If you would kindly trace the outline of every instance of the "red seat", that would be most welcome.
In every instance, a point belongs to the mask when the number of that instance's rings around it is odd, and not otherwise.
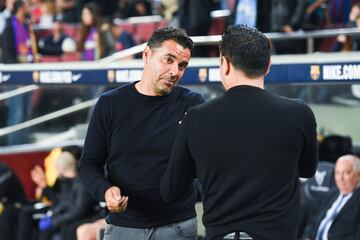
[[[42,55],[40,59],[41,62],[60,62],[62,61],[62,57],[60,56],[50,56]]]
[[[52,29],[41,29],[43,30],[38,30],[34,31],[34,32],[36,39],[44,38],[45,37],[51,34],[52,33]]]
[[[211,26],[209,31],[209,35],[222,35],[224,33],[226,25],[226,19],[223,17],[219,17],[221,18],[212,18],[212,21]]]
[[[68,62],[81,61],[81,54],[77,52],[73,53],[66,53],[61,56],[61,60],[64,62]]]
[[[148,41],[153,32],[157,29],[157,22],[149,22],[147,23],[140,23],[136,25],[135,39],[140,43]]]
[[[126,31],[131,34],[134,34],[135,30],[135,25],[131,23],[121,23],[117,26],[119,27],[124,31]]]
[[[79,40],[80,34],[80,26],[71,24],[63,24],[63,29],[64,33],[68,35],[70,37],[76,40]]]
[[[167,26],[168,24],[169,23],[165,20],[160,20],[162,21],[159,21],[157,25],[157,29],[159,29]]]

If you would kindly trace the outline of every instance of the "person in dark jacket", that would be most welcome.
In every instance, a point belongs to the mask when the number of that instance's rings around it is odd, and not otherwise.
[[[45,217],[39,220],[39,226],[40,234],[39,239],[44,240],[51,239],[53,234],[60,231],[61,239],[66,240],[76,239],[76,235],[75,228],[72,234],[68,232],[67,226],[72,222],[78,221],[86,217],[91,217],[93,208],[95,205],[95,201],[89,194],[80,181],[77,175],[77,162],[74,156],[68,152],[63,152],[56,161],[56,168],[63,185],[64,190],[62,192],[59,202],[52,207]],[[72,235],[74,237],[68,237]]]
[[[69,52],[72,50],[64,48],[64,41],[67,40],[68,44],[72,44],[74,46],[73,47],[72,51],[76,51],[76,45],[75,41],[66,34],[63,30],[63,24],[61,19],[57,18],[55,18],[53,23],[52,32],[52,33],[43,38],[39,39],[38,44],[38,52],[43,55],[48,55],[59,56],[63,54],[65,52]]]
[[[57,182],[59,190],[57,191],[56,198],[51,206],[44,211],[39,211],[34,214],[30,211],[26,211],[30,214],[30,219],[27,213],[27,219],[20,219],[18,240],[25,240],[32,239],[36,234],[38,239],[43,240],[52,239],[53,234],[59,234],[62,240],[76,240],[76,227],[72,224],[79,222],[92,216],[96,201],[91,197],[78,178],[76,169],[77,167],[77,162],[73,154],[64,150],[57,159],[55,163],[58,176]],[[40,231],[36,231],[37,228]]]
[[[171,202],[182,198],[196,176],[202,185],[204,210],[203,221],[206,228],[206,239],[233,239],[246,234],[255,240],[295,240],[300,204],[299,177],[312,177],[315,173],[317,165],[317,150],[316,123],[314,115],[310,108],[302,102],[270,94],[264,90],[264,78],[270,68],[270,41],[265,35],[253,28],[238,25],[230,28],[224,33],[220,46],[220,71],[222,83],[226,91],[223,96],[190,109],[182,121],[170,157],[169,166],[161,182],[161,192],[164,200]]]
[[[3,63],[26,63],[33,62],[34,57],[33,52],[30,32],[28,22],[27,24],[28,19],[29,9],[27,3],[21,0],[14,1],[12,15],[7,19],[2,39],[2,46],[3,50],[2,55],[2,59]]]
[[[31,33],[29,30],[28,20],[29,8],[26,1],[16,0],[13,5],[12,15],[6,20],[6,24],[2,38],[2,62],[6,64],[25,63],[30,63],[34,61],[33,47],[35,43]],[[28,120],[31,115],[31,103],[32,93],[26,93],[26,94],[15,96],[8,100],[8,113],[7,126],[12,126]],[[22,144],[27,143],[28,139],[27,130],[22,130],[9,134],[7,137],[7,144],[10,145]],[[16,89],[18,86],[5,86],[5,90],[10,91]]]
[[[360,180],[360,160],[357,156],[349,154],[341,157],[336,161],[335,168],[335,180],[337,188],[332,192],[328,194],[326,198],[322,201],[320,213],[314,221],[310,223],[305,231],[303,239],[312,240],[340,240],[360,239],[360,190],[359,186]]]
[[[195,214],[196,193],[192,187],[178,202],[166,203],[161,198],[159,188],[160,180],[167,166],[170,152],[179,122],[190,108],[205,101],[200,94],[176,85],[184,74],[190,59],[193,42],[183,30],[166,27],[154,32],[142,54],[144,68],[141,80],[104,93],[99,99],[95,107],[86,136],[82,158],[80,159],[79,173],[81,180],[94,197],[100,201],[105,201],[110,212],[106,218],[105,239],[120,239],[124,240],[143,239],[171,239],[175,240],[195,239],[197,232]],[[104,166],[107,173],[105,177]]]
[[[212,22],[210,14],[213,0],[199,0],[195,1],[187,0],[179,0],[179,27],[185,30],[189,36],[207,36],[209,32]],[[209,48],[208,46],[195,46],[193,53],[193,57],[199,57],[208,56]]]
[[[16,233],[16,227],[18,222],[18,218],[19,212],[23,204],[27,203],[27,197],[26,197],[24,189],[20,180],[16,175],[14,171],[5,164],[0,161],[0,233],[0,240],[10,240],[15,239]]]

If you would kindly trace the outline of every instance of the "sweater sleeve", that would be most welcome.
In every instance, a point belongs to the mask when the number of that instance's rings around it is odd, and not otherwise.
[[[306,119],[303,119],[305,123],[303,127],[304,136],[305,138],[303,147],[298,167],[299,176],[307,178],[313,177],[317,169],[318,159],[317,133],[316,130],[317,125],[316,122],[315,117],[312,111],[308,106],[304,104],[304,113],[301,115]]]
[[[108,106],[106,104],[102,96],[98,101],[96,105],[91,119],[89,125],[85,140],[83,152],[80,162],[78,170],[81,181],[94,198],[100,201],[105,201],[104,195],[106,190],[112,185],[105,177],[104,169],[107,157],[108,157],[107,138],[107,126],[108,114],[106,110]]]
[[[169,164],[167,170],[164,175],[161,181],[161,195],[165,201],[172,201],[181,198],[188,190],[192,186],[193,180],[196,176],[195,164],[188,147],[188,135],[190,123],[189,118],[190,111],[184,118],[181,123],[178,130],[174,145],[171,152]]]

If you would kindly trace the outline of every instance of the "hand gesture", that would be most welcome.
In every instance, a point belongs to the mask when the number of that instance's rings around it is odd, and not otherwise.
[[[31,177],[33,181],[37,184],[37,186],[43,189],[47,187],[47,182],[45,174],[42,168],[38,165],[36,165],[31,171]]]
[[[119,188],[115,186],[111,186],[105,193],[105,199],[107,207],[110,212],[119,213],[125,211],[128,203],[128,197],[126,196],[121,196],[121,192]]]

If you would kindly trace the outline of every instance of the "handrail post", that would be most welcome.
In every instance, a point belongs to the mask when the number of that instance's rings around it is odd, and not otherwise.
[[[307,53],[309,54],[314,52],[314,38],[311,36],[310,35],[307,39]]]

